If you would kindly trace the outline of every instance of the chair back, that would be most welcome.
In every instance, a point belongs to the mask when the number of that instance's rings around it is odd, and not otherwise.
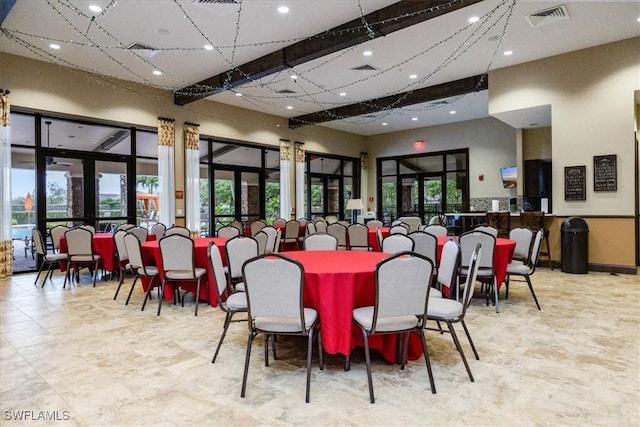
[[[317,232],[327,233],[328,224],[324,219],[320,220],[319,219],[315,221],[315,227]]]
[[[255,220],[257,221],[253,221],[250,225],[250,229],[252,237],[255,237],[257,233],[263,229],[266,225],[266,222],[263,220]]]
[[[32,240],[35,247],[36,253],[44,257],[47,253],[44,241],[42,235],[38,229],[34,227],[32,230]]]
[[[396,253],[414,250],[414,241],[405,234],[391,234],[384,238],[381,245],[382,252],[391,253]]]
[[[123,230],[118,230],[114,233],[113,237],[116,250],[116,254],[118,261],[123,262],[121,261],[126,261],[129,259],[126,247],[124,238],[127,234],[127,232]]]
[[[279,252],[281,243],[282,235],[282,231],[281,229],[277,229],[276,239],[273,252],[275,253]]]
[[[271,253],[275,251],[276,247],[276,241],[279,230],[275,228],[270,226],[266,226],[260,231],[266,233],[268,238],[265,247],[265,253]]]
[[[382,232],[380,228],[377,228],[376,232],[376,236],[378,243],[379,248],[381,249],[382,247],[382,243],[384,238]]]
[[[233,220],[229,225],[229,226],[237,228],[239,230],[240,234],[243,234],[244,232],[244,227],[241,221],[237,220]]]
[[[161,239],[164,235],[166,230],[166,226],[161,223],[157,223],[153,225],[151,229],[151,233],[155,235],[157,240]]]
[[[542,239],[543,239],[544,231],[545,230],[541,229],[536,232],[535,238],[531,249],[531,253],[529,259],[530,271],[532,275],[535,270],[540,252]]]
[[[84,225],[82,225],[78,228],[82,228],[85,229],[89,231],[93,234],[95,234],[96,230],[94,226],[86,224]]]
[[[414,231],[407,235],[414,243],[414,247],[413,251],[426,257],[431,260],[434,265],[436,265],[437,243],[437,237],[431,234],[421,231]]]
[[[330,234],[326,233],[317,233],[305,237],[303,247],[304,245],[304,250],[310,251],[317,250],[337,250],[338,246],[338,239],[334,236]]]
[[[126,231],[129,234],[133,234],[140,242],[144,242],[147,240],[148,234],[148,230],[145,228],[136,226],[131,228]]]
[[[190,271],[194,272],[195,278],[194,245],[193,241],[190,237],[177,233],[169,234],[159,240],[159,244],[164,271],[175,270]]]
[[[342,249],[346,249],[347,245],[347,228],[343,225],[337,222],[327,225],[327,233],[333,236],[337,239],[337,244],[338,248]]]
[[[395,234],[400,234],[407,235],[408,233],[408,227],[402,224],[398,224],[393,226],[390,228],[390,235]]]
[[[297,218],[297,220],[300,224],[304,225],[308,223],[306,222],[309,222],[307,218],[301,217],[302,218]]]
[[[274,220],[273,223],[274,226],[278,225],[279,226],[283,226],[285,225],[287,221],[285,219],[281,218],[278,218]]]
[[[478,231],[490,234],[496,238],[498,237],[498,231],[499,230],[494,227],[486,225],[479,225],[472,230],[477,231]]]
[[[126,233],[122,237],[122,241],[125,247],[124,249],[128,257],[129,264],[131,269],[137,272],[141,268],[146,276],[146,271],[143,260],[142,256],[141,245],[140,241],[135,234],[125,232],[121,230],[117,232],[121,232]]]
[[[305,234],[306,236],[308,235],[315,234],[317,231],[315,223],[312,221],[308,221],[306,224],[305,230]]]
[[[328,226],[329,225],[335,223],[338,221],[338,217],[335,215],[326,215],[324,219]]]
[[[422,319],[426,318],[426,313],[431,279],[433,271],[433,263],[427,257],[411,252],[401,252],[378,263],[375,272],[375,286],[376,292],[371,333],[375,333],[379,318],[384,318],[415,315]]]
[[[80,227],[71,229],[65,232],[65,238],[67,245],[67,252],[69,257],[77,255],[89,255],[93,256],[92,239],[93,234],[90,230]]]
[[[65,232],[69,230],[69,227],[59,225],[50,229],[49,233],[50,233],[51,238],[53,246],[54,252],[58,252],[60,248],[60,239],[63,235],[64,237]]]
[[[464,287],[462,303],[463,309],[461,316],[462,318],[466,312],[466,308],[470,305],[474,292],[477,276],[480,265],[479,261],[482,256],[483,249],[479,243],[472,252],[470,257],[468,261],[469,266],[469,270]]]
[[[509,239],[514,240],[516,244],[513,255],[513,259],[518,259],[528,263],[534,236],[533,232],[530,228],[522,227],[518,227],[511,230],[509,234]]]
[[[257,241],[258,245],[258,254],[261,255],[265,253],[267,253],[267,244],[269,240],[269,238],[268,234],[261,230],[257,232],[253,238]]]
[[[498,233],[497,237],[508,238],[510,231],[510,212],[506,211],[502,212],[486,212],[486,220],[488,225],[497,229]]]
[[[246,261],[259,255],[259,247],[258,243],[254,238],[242,235],[239,235],[228,240],[225,244],[229,273],[230,278],[238,278],[242,276],[242,266]]]
[[[437,225],[444,226],[446,223],[444,216],[439,215],[435,215],[429,220],[428,225]]]
[[[350,249],[355,250],[369,250],[369,246],[368,237],[369,228],[365,225],[356,223],[351,225],[347,228],[347,231],[349,239],[349,245]]]
[[[285,242],[297,241],[300,229],[300,223],[295,220],[289,220],[285,225],[285,231],[284,238]]]
[[[278,254],[261,255],[248,261],[242,267],[242,274],[245,286],[248,308],[249,318],[254,319],[259,317],[278,318],[285,318],[296,322],[288,332],[300,332],[306,330],[305,326],[303,302],[304,274],[303,266],[297,262]]]
[[[447,236],[448,232],[447,228],[441,225],[429,225],[425,227],[424,226],[423,231],[438,237],[441,236]]]
[[[165,230],[164,237],[172,235],[177,235],[175,234],[185,237],[190,237],[190,233],[189,229],[185,228],[186,227],[176,226],[175,225]]]
[[[520,212],[520,223],[522,227],[526,227],[531,229],[535,232],[540,229],[544,230],[545,226],[544,224],[545,220],[545,213],[541,211],[536,211],[532,212]]]
[[[416,217],[411,216],[407,217],[402,217],[398,219],[401,223],[406,225],[408,228],[408,232],[410,233],[411,232],[420,230],[422,223],[422,221],[420,217]]]
[[[224,297],[229,289],[225,275],[222,257],[219,249],[214,242],[209,243],[208,254],[216,284],[218,306],[221,306]]]
[[[217,236],[220,237],[232,238],[237,236],[241,234],[239,230],[235,227],[228,226],[224,226],[220,228],[219,228],[217,232]]]
[[[456,280],[460,263],[461,249],[459,244],[456,239],[451,238],[445,242],[442,249],[438,271],[437,282],[442,285],[452,289],[456,286],[457,281]]]
[[[378,220],[371,220],[367,222],[366,225],[369,229],[376,229],[380,227],[383,227],[383,225],[382,221]]]
[[[119,224],[116,228],[115,230],[117,231],[120,230],[124,230],[125,231],[131,228],[135,227],[135,225],[133,224],[123,223],[125,224]]]
[[[479,268],[488,269],[493,269],[493,261],[496,239],[494,236],[485,232],[474,229],[461,235],[459,239],[461,250],[461,257],[462,267],[470,267],[464,264],[467,261],[471,259],[471,256],[477,245],[480,244],[482,248],[482,252],[480,257],[478,257],[478,262]]]

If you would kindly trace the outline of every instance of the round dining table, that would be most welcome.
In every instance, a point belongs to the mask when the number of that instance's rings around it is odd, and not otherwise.
[[[304,267],[304,307],[313,308],[318,312],[324,350],[330,354],[348,355],[355,346],[363,346],[362,331],[353,323],[352,314],[354,308],[373,305],[375,301],[375,270],[378,263],[391,255],[387,253],[367,251],[288,251],[280,254],[299,262]],[[378,350],[385,359],[394,363],[397,357],[397,334],[370,336],[369,344],[371,349]],[[422,356],[421,338],[412,334],[409,345],[409,359],[414,360]]]
[[[213,238],[194,238],[194,259],[195,267],[207,269],[207,273],[201,280],[200,299],[207,299],[207,288],[210,294],[209,302],[212,307],[217,305],[215,282],[215,277],[210,265],[208,254],[208,248],[212,241],[220,252],[224,266],[227,264],[225,245],[229,239],[224,237],[217,237]],[[160,280],[164,279],[163,267],[159,241],[148,241],[141,244],[143,260],[146,265],[152,265],[157,267],[159,271]],[[196,286],[196,281],[185,281],[183,282],[178,282],[180,287],[191,292],[195,292]],[[174,297],[171,287],[165,287],[164,295],[166,300],[170,300]],[[149,279],[144,277],[142,281],[145,292],[148,289]]]

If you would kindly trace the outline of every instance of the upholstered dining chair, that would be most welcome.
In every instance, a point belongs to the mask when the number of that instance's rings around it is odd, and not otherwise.
[[[437,250],[437,237],[431,234],[421,231],[413,231],[407,235],[414,243],[414,247],[413,251],[422,255],[426,257],[431,260],[434,265],[438,264],[436,258]]]
[[[47,253],[46,247],[43,236],[37,228],[32,228],[32,240],[34,244],[36,253],[41,257],[41,261],[36,278],[34,282],[34,286],[38,282],[41,272],[46,265],[48,268],[43,280],[41,287],[45,285],[47,278],[51,279],[53,272],[53,266],[59,263],[59,262],[68,258],[67,253]]]
[[[523,227],[512,228],[509,235],[509,239],[514,240],[516,243],[511,263],[514,264],[524,264],[528,263],[531,253],[531,249],[534,238],[534,232],[529,228]]]
[[[273,226],[285,226],[287,220],[282,218],[278,218],[273,221]]]
[[[239,230],[240,234],[243,234],[244,232],[244,226],[242,222],[238,220],[234,220],[229,223],[229,226],[237,228]]]
[[[289,220],[285,225],[285,230],[284,235],[281,242],[282,246],[293,245],[297,248],[299,247],[299,237],[300,225],[298,221],[294,220]]]
[[[427,258],[419,254],[411,252],[401,252],[378,263],[375,273],[375,300],[374,305],[353,309],[353,322],[361,329],[363,336],[370,402],[375,403],[369,349],[369,337],[382,334],[399,334],[403,343],[400,363],[403,370],[406,362],[408,341],[410,332],[418,333],[421,338],[424,355],[432,393],[436,393],[427,346],[423,330],[428,311],[430,285],[433,268],[432,262]]]
[[[488,306],[490,296],[493,290],[493,298],[497,313],[499,311],[498,284],[495,276],[494,261],[494,254],[496,242],[496,237],[485,232],[474,229],[461,235],[459,240],[461,248],[461,264],[460,275],[465,278],[469,272],[469,266],[464,264],[470,259],[473,252],[478,244],[481,244],[482,252],[478,258],[478,269],[477,276],[485,285],[485,295]]]
[[[52,244],[54,253],[58,253],[60,250],[60,240],[64,233],[70,229],[70,228],[62,225],[58,225],[53,227],[49,230],[49,234],[51,237]]]
[[[126,247],[124,238],[127,234],[127,231],[121,229],[116,231],[113,235],[114,245],[116,250],[115,254],[119,277],[119,282],[114,295],[113,300],[116,300],[124,280],[125,274],[131,271],[129,267],[129,259]]]
[[[447,228],[441,225],[428,225],[423,228],[423,231],[433,235],[437,237],[443,236],[447,236],[448,232]]]
[[[239,235],[228,240],[225,244],[225,250],[228,264],[226,270],[229,286],[235,290],[243,290],[244,286],[242,283],[242,266],[246,261],[259,255],[259,244],[254,238],[242,235]]]
[[[192,239],[179,233],[175,233],[167,235],[160,240],[159,245],[162,259],[164,280],[163,278],[162,282],[157,315],[160,315],[162,304],[164,297],[164,288],[168,282],[196,281],[195,304],[195,317],[198,313],[198,306],[200,298],[200,286],[202,276],[206,274],[206,268],[195,268],[194,251],[194,243]],[[178,283],[170,283],[173,289],[173,293],[179,297]],[[174,305],[177,301],[175,295],[174,297]],[[207,296],[207,301],[210,301],[210,295]],[[207,295],[209,288],[206,285]]]
[[[232,292],[232,290],[228,285],[220,252],[217,246],[212,242],[209,246],[208,251],[209,259],[214,276],[215,282],[217,305],[225,314],[225,318],[222,335],[219,340],[211,363],[215,363],[222,344],[234,315],[238,313],[246,313],[248,309],[246,296],[246,292]],[[242,319],[246,321],[246,318]]]
[[[151,227],[151,231],[150,232],[155,235],[156,240],[158,240],[165,236],[164,235],[166,230],[166,226],[164,224],[160,223],[156,223]]]
[[[408,226],[405,225],[401,223],[398,223],[390,228],[389,235],[396,234],[400,234],[407,235],[409,231],[408,230]]]
[[[349,246],[349,250],[371,251],[371,247],[369,246],[368,237],[369,228],[365,225],[356,223],[351,225],[347,228]]]
[[[380,227],[383,227],[383,222],[379,220],[371,220],[367,222],[366,225],[369,229],[376,229]]]
[[[266,234],[268,238],[266,242],[265,249],[265,253],[271,253],[275,252],[277,248],[276,243],[277,238],[280,230],[271,226],[267,226],[263,228],[260,231]]]
[[[347,250],[347,227],[342,224],[338,222],[327,225],[327,233],[333,236],[337,239],[337,248],[343,250]]]
[[[241,234],[239,230],[235,227],[228,226],[224,226],[220,228],[219,228],[217,232],[217,237],[221,237],[232,238]]]
[[[132,224],[124,223],[123,224],[119,224],[116,228],[115,231],[122,230],[126,231],[136,226],[137,225]]]
[[[267,241],[268,243],[269,238],[268,234],[261,231],[258,231],[253,237],[256,241],[258,244],[258,255],[266,253]]]
[[[79,227],[70,229],[64,233],[67,246],[68,259],[67,272],[64,283],[63,288],[66,286],[67,279],[71,278],[71,272],[72,268],[78,269],[85,266],[93,267],[93,287],[95,287],[98,268],[100,260],[100,256],[94,253],[92,243],[93,233],[88,229]]]
[[[96,232],[96,228],[92,225],[85,224],[83,225],[82,225],[78,228],[82,228],[85,229],[89,231],[93,234],[97,233]]]
[[[472,230],[477,231],[478,231],[490,234],[496,238],[498,237],[499,230],[492,226],[486,225],[480,225],[476,227]]]
[[[251,222],[249,226],[250,228],[252,238],[253,237],[267,225],[265,221],[260,219],[255,221]]]
[[[502,211],[498,212],[486,212],[486,220],[488,225],[497,229],[498,234],[497,237],[508,238],[511,228],[510,220],[511,216],[510,212],[506,211]]]
[[[265,366],[269,366],[268,347],[268,341],[277,335],[294,335],[307,337],[307,368],[305,401],[309,403],[313,340],[315,331],[317,330],[320,369],[324,369],[321,334],[318,324],[319,320],[316,310],[304,306],[303,298],[304,286],[304,269],[300,263],[278,254],[266,254],[247,261],[243,267],[243,279],[245,284],[248,309],[248,337],[244,371],[241,392],[241,397],[245,397],[249,369],[252,344],[258,334],[264,334],[265,356]],[[277,360],[275,340],[273,340],[273,357]]]
[[[511,276],[522,277],[527,284],[538,309],[541,310],[539,303],[534,291],[530,277],[534,274],[539,256],[541,247],[542,240],[544,236],[544,230],[541,229],[537,231],[531,250],[530,254],[525,264],[513,263],[508,264],[506,274],[505,284],[506,286],[505,298],[508,299],[510,281],[513,280]]]
[[[548,267],[552,270],[554,269],[550,254],[549,235],[549,231],[545,225],[545,213],[541,211],[535,211],[533,212],[520,212],[520,222],[522,226],[530,228],[535,232],[541,228],[543,231],[543,242],[545,247],[543,248],[541,243],[540,256],[546,257]]]
[[[461,250],[458,240],[451,238],[445,242],[442,248],[438,269],[436,283],[436,289],[432,290],[431,297],[442,297],[442,293],[443,287],[448,287],[451,296],[452,296],[457,300],[459,300],[459,290],[457,278],[460,265]]]
[[[326,233],[327,231],[328,223],[323,219],[316,219],[314,223],[316,231],[317,232],[322,232]]]
[[[308,221],[305,226],[305,237],[309,235],[313,234],[317,232],[315,224],[316,223],[312,221]]]
[[[180,226],[173,225],[172,227],[167,228],[165,232],[164,237],[172,235],[179,235],[185,237],[190,237],[190,231],[188,228]]]
[[[129,229],[127,231],[128,234],[132,234],[136,236],[140,242],[145,242],[147,239],[148,235],[148,231],[147,229],[142,227],[137,226]]]
[[[141,241],[132,233],[126,233],[124,236],[124,242],[129,261],[128,266],[129,270],[134,273],[135,276],[129,291],[125,304],[128,305],[137,281],[141,277],[145,277],[150,279],[148,287],[142,306],[141,311],[143,311],[152,289],[160,287],[159,272],[156,266],[145,265],[143,261],[141,246]],[[159,294],[159,299],[163,299],[163,296]]]
[[[316,233],[312,235],[306,236],[303,242],[303,246],[304,250],[308,251],[329,250],[338,250],[338,239],[334,236],[330,234],[326,233]]]
[[[382,252],[391,253],[395,253],[407,251],[413,251],[415,244],[413,240],[404,234],[396,233],[398,234],[391,234],[383,239],[381,247]]]

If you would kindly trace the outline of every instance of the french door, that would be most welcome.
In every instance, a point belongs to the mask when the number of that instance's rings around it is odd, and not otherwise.
[[[45,207],[38,210],[38,227],[43,230],[48,229],[56,225],[75,226],[85,224],[94,226],[97,231],[112,231],[118,223],[136,223],[135,176],[135,163],[133,157],[92,152],[88,153],[41,148],[37,154],[37,191],[38,205]]]
[[[213,170],[213,185],[211,189],[213,202],[210,228],[217,229],[220,224],[227,224],[234,220],[239,220],[246,224],[265,217],[265,174],[263,170],[255,168],[218,168]]]
[[[423,223],[427,223],[431,217],[438,215],[444,211],[443,202],[445,194],[445,189],[443,185],[444,178],[442,174],[412,174],[398,176],[400,191],[397,192],[399,210],[398,217],[409,216],[413,216],[420,217]]]
[[[311,174],[310,178],[311,182],[309,187],[311,191],[307,196],[307,200],[310,212],[311,218],[318,216],[335,216],[343,219],[345,202],[344,192],[343,177],[338,175]]]

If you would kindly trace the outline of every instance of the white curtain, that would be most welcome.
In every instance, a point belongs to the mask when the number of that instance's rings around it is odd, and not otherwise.
[[[9,92],[0,90],[0,199],[0,278],[12,275],[13,262],[12,255],[11,228],[12,209],[11,204],[11,166],[10,113]]]
[[[296,141],[295,146],[295,190],[296,218],[306,217],[306,214],[304,208],[304,189],[305,183],[304,179],[305,175],[305,157],[304,144]]]
[[[160,222],[169,227],[175,223],[175,176],[174,163],[175,127],[174,121],[170,119],[158,118],[158,166],[159,188],[159,202],[160,206],[158,218]]]
[[[361,187],[360,198],[363,202],[366,211],[361,214],[365,215],[367,211],[371,210],[375,210],[375,206],[370,206],[368,202],[369,198],[368,189],[368,172],[369,164],[368,153],[360,152],[361,170]]]
[[[291,143],[287,140],[281,140],[280,145],[280,217],[284,219],[289,220],[291,216],[291,202],[290,198],[291,182]]]
[[[193,236],[199,236],[201,229],[200,206],[200,183],[199,160],[199,129],[197,124],[184,123],[184,136],[186,172],[186,226],[191,232]]]

